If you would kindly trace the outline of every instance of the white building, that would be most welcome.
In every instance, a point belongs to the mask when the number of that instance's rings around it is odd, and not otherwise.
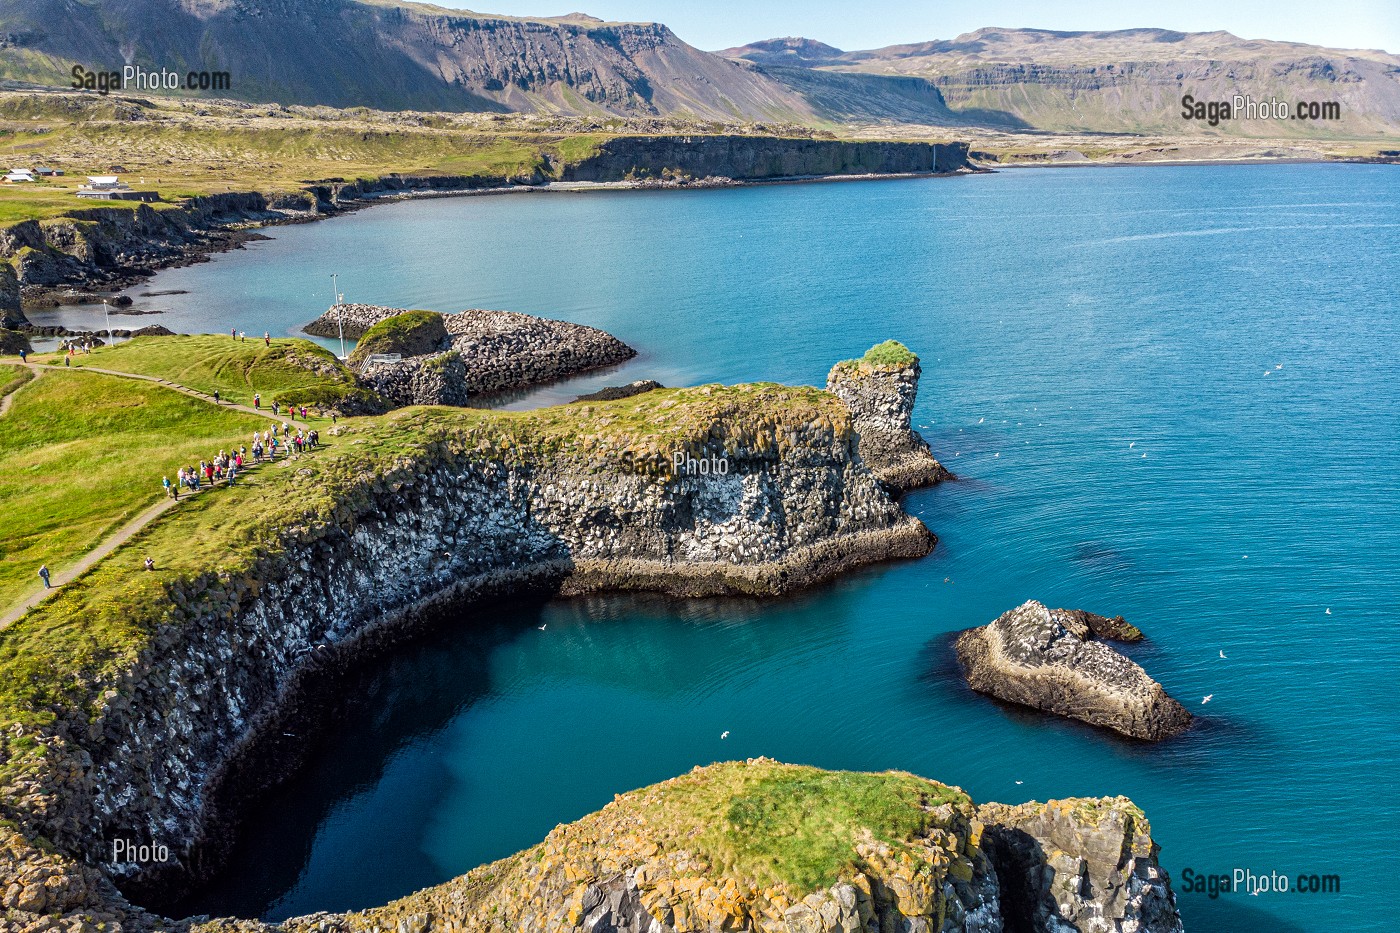
[[[4,181],[13,183],[26,182],[35,182],[34,172],[30,169],[11,169],[4,177]]]

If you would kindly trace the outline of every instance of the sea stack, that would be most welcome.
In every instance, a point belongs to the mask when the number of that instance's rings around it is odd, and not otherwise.
[[[859,436],[859,454],[878,480],[897,492],[928,486],[953,476],[933,456],[928,444],[912,428],[911,419],[921,373],[919,358],[901,343],[891,340],[872,347],[862,358],[837,363],[828,374],[827,390],[838,396],[851,411],[855,428]]]
[[[1137,664],[1093,638],[1095,634],[1077,610],[1051,610],[1033,599],[1007,612],[988,625],[961,632],[954,646],[967,683],[975,690],[1001,699],[1076,719],[1145,741],[1158,741],[1184,732],[1192,723],[1191,715]]]

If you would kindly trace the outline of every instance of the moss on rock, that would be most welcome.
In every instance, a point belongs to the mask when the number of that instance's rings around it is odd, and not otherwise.
[[[433,311],[414,310],[385,319],[372,326],[360,339],[350,357],[352,365],[362,365],[372,354],[395,354],[408,357],[437,352],[449,339],[442,314]]]

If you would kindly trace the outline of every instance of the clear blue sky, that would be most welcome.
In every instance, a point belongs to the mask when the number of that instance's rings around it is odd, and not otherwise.
[[[983,26],[1032,27],[1066,30],[1101,30],[1145,26],[1187,31],[1227,30],[1243,37],[1297,41],[1342,48],[1381,48],[1400,54],[1400,0],[1155,0],[986,0],[958,3],[936,3],[926,0],[606,0],[426,0],[441,5],[492,13],[539,16],[581,12],[609,20],[665,22],[684,40],[703,49],[719,49],[765,38],[794,35],[817,39],[848,50],[948,38]]]

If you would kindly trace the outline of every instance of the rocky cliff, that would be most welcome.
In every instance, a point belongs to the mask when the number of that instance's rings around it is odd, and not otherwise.
[[[130,893],[170,892],[217,860],[247,786],[269,778],[268,757],[249,773],[239,762],[270,735],[304,685],[438,607],[496,593],[648,589],[685,595],[786,593],[869,561],[926,554],[934,536],[891,501],[859,460],[848,413],[837,399],[814,390],[756,386],[655,391],[619,402],[572,405],[519,415],[436,409],[410,411],[328,438],[341,452],[270,477],[269,503],[291,494],[300,504],[252,544],[242,565],[224,556],[220,570],[192,570],[151,590],[152,578],[139,578],[143,624],[124,647],[107,651],[130,661],[96,670],[80,657],[61,689],[67,698],[41,715],[28,713],[0,731],[3,816],[28,840],[44,839],[63,857],[98,868]],[[81,581],[4,633],[5,642],[61,624],[67,613],[102,612],[126,598],[106,589],[86,610]],[[167,863],[113,862],[110,847],[118,838],[168,847]],[[195,511],[179,510],[157,532],[180,536]],[[88,893],[90,910],[113,908],[91,885],[65,886]],[[694,473],[686,464],[720,461],[724,472]]]
[[[1190,727],[1193,717],[1138,665],[1097,640],[1081,612],[1049,609],[1035,601],[1028,601],[983,627],[962,632],[954,646],[969,686],[1005,701],[1022,704],[1111,729],[1134,738],[1155,741],[1177,735]]]
[[[274,208],[266,197],[252,192],[193,198],[180,208],[157,210],[144,203],[133,207],[79,208],[62,217],[26,221],[0,228],[0,260],[18,275],[11,285],[4,271],[0,271],[0,306],[13,299],[15,285],[27,300],[42,296],[46,289],[61,287],[113,286],[126,284],[163,266],[176,265],[241,242],[247,236],[241,229],[249,224],[281,221],[292,215]]]
[[[861,359],[844,361],[835,365],[828,376],[827,390],[843,400],[852,412],[862,458],[880,480],[893,489],[903,491],[933,484],[953,476],[932,455],[929,445],[913,430],[911,420],[921,372],[919,358],[896,340],[871,348]]]
[[[969,170],[966,143],[923,143],[797,139],[743,136],[656,136],[619,139],[603,143],[597,153],[565,167],[561,177],[567,181],[604,181],[622,178],[715,177],[756,180],[789,177],[882,174],[948,173]]]

